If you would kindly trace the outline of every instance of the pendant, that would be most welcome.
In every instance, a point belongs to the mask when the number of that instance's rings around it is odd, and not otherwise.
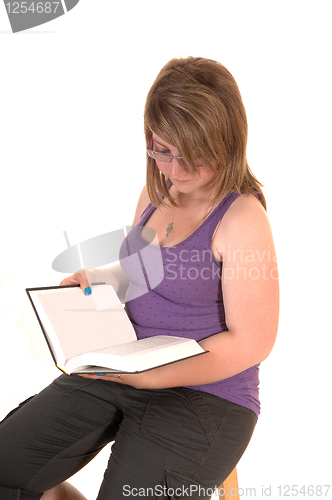
[[[173,222],[170,222],[167,228],[166,238],[167,237],[168,237],[171,232],[172,232],[174,224]]]

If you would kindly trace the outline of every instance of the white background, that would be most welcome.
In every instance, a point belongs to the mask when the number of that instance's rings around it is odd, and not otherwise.
[[[41,389],[57,375],[25,296],[24,287],[55,285],[65,276],[52,270],[51,264],[56,255],[66,248],[63,230],[67,231],[71,244],[131,223],[138,196],[145,182],[145,157],[143,127],[143,110],[146,94],[160,68],[172,57],[193,55],[218,59],[232,72],[240,87],[249,120],[249,165],[264,186],[278,254],[281,282],[281,308],[279,336],[273,352],[261,369],[262,412],[252,440],[238,466],[239,483],[243,498],[263,498],[262,485],[267,496],[278,499],[288,485],[322,485],[331,483],[330,445],[330,410],[331,380],[329,367],[331,327],[330,214],[329,192],[331,177],[331,3],[327,1],[241,1],[207,0],[198,3],[187,0],[113,2],[108,0],[82,0],[73,10],[52,22],[25,32],[12,34],[4,5],[0,3],[0,139],[0,296],[1,416],[31,394]],[[107,459],[108,449],[83,471],[71,480],[91,500],[95,498]]]

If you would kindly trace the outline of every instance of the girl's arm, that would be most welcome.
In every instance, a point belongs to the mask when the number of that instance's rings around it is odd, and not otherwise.
[[[201,356],[194,357],[138,374],[131,375],[123,374],[120,379],[115,375],[109,374],[99,378],[110,380],[140,388],[163,388],[181,386],[202,385],[218,381],[232,376],[264,360],[270,353],[274,344],[278,326],[279,298],[278,277],[274,246],[270,225],[265,211],[255,197],[242,195],[234,202],[224,216],[214,240],[215,245],[223,261],[222,286],[226,320],[228,331],[218,333],[201,341],[200,345],[210,352]]]

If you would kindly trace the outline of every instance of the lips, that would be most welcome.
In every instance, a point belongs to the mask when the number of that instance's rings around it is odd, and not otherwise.
[[[190,179],[188,180],[183,180],[175,179],[176,182],[181,183],[185,183],[190,181]]]

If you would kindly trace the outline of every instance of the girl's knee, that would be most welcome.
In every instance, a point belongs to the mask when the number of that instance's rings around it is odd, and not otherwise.
[[[42,495],[41,500],[87,500],[85,496],[80,492],[74,486],[67,482],[64,482],[51,489],[47,491]]]

